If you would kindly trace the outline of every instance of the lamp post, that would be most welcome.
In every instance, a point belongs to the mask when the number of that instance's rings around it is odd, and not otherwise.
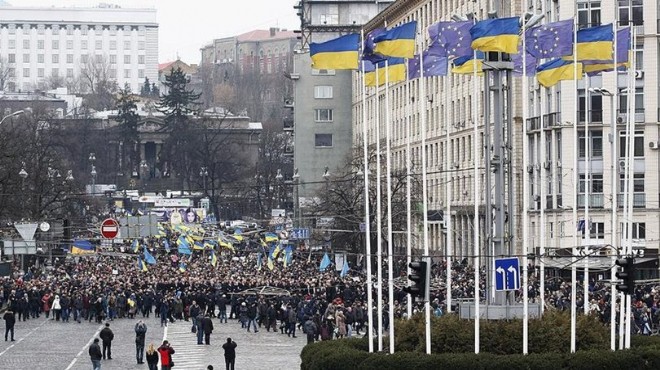
[[[24,111],[23,110],[20,110],[13,112],[3,117],[0,121],[0,125],[8,118],[17,116],[24,113]]]
[[[202,166],[200,169],[199,176],[203,178],[203,182],[204,192],[205,196],[207,193],[207,182],[206,180],[208,176],[208,170],[206,166]]]
[[[94,152],[91,152],[88,158],[91,164],[91,169],[90,173],[92,182],[91,191],[91,195],[94,196],[95,194],[95,184],[97,173],[94,163],[96,159],[95,154]]]
[[[294,217],[297,217],[297,227],[302,227],[302,212],[300,206],[299,188],[300,182],[300,177],[298,168],[295,168],[292,178],[295,186],[295,200]]]
[[[25,181],[28,176],[28,174],[24,167],[25,167],[25,163],[23,161],[21,170],[19,171],[19,175],[22,179],[21,192],[21,217],[24,217],[25,199]]]
[[[281,192],[281,186],[283,178],[283,176],[281,172],[281,169],[278,169],[275,178],[277,185],[277,205],[278,209],[281,209],[281,197],[282,199]]]
[[[326,185],[326,191],[328,190],[328,186],[330,178],[331,174],[330,176],[329,168],[327,165],[324,169],[324,172],[322,176],[325,181]]]

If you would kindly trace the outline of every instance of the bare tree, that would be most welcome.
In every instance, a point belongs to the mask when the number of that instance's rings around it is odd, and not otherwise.
[[[86,93],[87,105],[97,110],[102,110],[111,109],[114,105],[114,95],[118,89],[115,77],[110,75],[111,66],[106,56],[97,54],[88,57],[85,63],[82,64],[80,74],[82,92]]]
[[[4,91],[8,86],[7,86],[9,82],[13,79],[11,75],[12,70],[6,58],[2,57],[0,57],[0,89]]]

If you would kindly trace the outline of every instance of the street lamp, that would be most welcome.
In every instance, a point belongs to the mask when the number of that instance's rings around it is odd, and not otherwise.
[[[28,176],[28,174],[24,167],[25,163],[23,161],[21,170],[19,171],[19,175],[22,179],[21,198],[21,213],[22,217],[24,215],[25,199],[25,181]]]
[[[283,178],[283,176],[281,172],[281,169],[277,169],[277,173],[275,177],[275,178],[277,185],[277,203],[278,209],[281,209],[281,185]]]
[[[74,180],[74,177],[72,173],[73,172],[72,170],[68,170],[67,172],[67,176],[66,176],[65,180],[70,182]]]
[[[0,121],[0,126],[5,120],[6,119],[12,117],[17,116],[24,113],[24,110],[20,110],[13,112],[8,115],[4,116]]]
[[[296,211],[297,213],[297,227],[302,227],[302,213],[300,208],[299,185],[300,177],[298,168],[295,168],[292,177],[293,180],[295,185],[295,196],[296,200],[294,212],[294,218],[296,215]]]
[[[95,154],[94,152],[91,152],[88,158],[91,164],[91,173],[90,171],[92,183],[91,191],[91,195],[94,196],[95,194],[95,185],[97,173],[94,163],[96,159]]]
[[[207,182],[206,180],[208,176],[208,170],[206,166],[202,166],[200,169],[199,176],[203,178],[204,193],[206,196],[207,190]]]

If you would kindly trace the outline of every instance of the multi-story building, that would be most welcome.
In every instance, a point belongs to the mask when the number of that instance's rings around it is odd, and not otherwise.
[[[352,72],[341,70],[317,70],[311,68],[311,60],[308,49],[311,42],[323,42],[351,32],[359,33],[363,25],[370,19],[389,6],[393,1],[357,1],[302,0],[295,6],[301,19],[301,49],[294,57],[293,71],[291,75],[294,82],[294,96],[289,105],[293,110],[293,145],[294,167],[298,169],[299,180],[298,192],[299,204],[305,205],[323,189],[325,167],[331,173],[344,165],[348,157],[352,152],[352,123],[351,94]]]
[[[607,72],[578,82],[577,93],[571,80],[546,90],[530,77],[528,93],[522,93],[522,78],[513,78],[513,139],[508,145],[512,159],[513,185],[514,253],[522,253],[522,222],[529,222],[528,244],[536,254],[558,255],[575,245],[597,249],[603,254],[612,254],[611,245],[621,246],[623,237],[623,197],[625,124],[627,120],[628,72]],[[657,276],[658,249],[660,245],[660,212],[658,131],[657,51],[658,3],[644,0],[592,1],[527,1],[528,9],[512,1],[499,15],[518,15],[525,11],[546,14],[543,23],[576,17],[579,28],[617,22],[619,27],[632,26],[635,32],[633,69],[635,96],[633,107],[635,126],[633,170],[633,246],[649,265],[643,276]],[[426,78],[426,141],[429,213],[447,210],[446,186],[450,187],[451,215],[443,214],[446,222],[451,216],[451,230],[443,230],[442,223],[430,224],[430,244],[436,255],[443,253],[447,235],[452,239],[454,258],[462,259],[473,255],[474,227],[473,126],[475,120],[479,126],[477,166],[482,169],[479,176],[481,249],[488,255],[486,246],[491,235],[486,234],[484,204],[485,155],[484,142],[483,78],[479,77],[475,94],[472,75]],[[417,20],[419,33],[426,34],[429,24],[471,14],[478,19],[486,19],[489,1],[468,2],[409,0],[399,0],[368,23],[365,30]],[[413,160],[418,165],[422,156],[419,88],[420,80],[390,85],[390,103],[393,126],[393,165],[400,170],[405,167],[406,117],[411,116]],[[359,79],[355,76],[353,92],[353,146],[362,146],[362,109],[373,112],[375,101],[373,88],[363,100]],[[529,220],[522,220],[524,176],[529,180]],[[368,142],[373,145],[376,141],[373,114],[368,113]],[[522,137],[523,99],[527,100],[527,138]],[[411,86],[412,100],[405,99],[406,84]],[[528,140],[529,153],[522,152],[523,140]],[[574,115],[577,117],[578,135],[573,134]],[[529,166],[523,168],[523,153],[527,156]],[[381,119],[381,141],[386,127]],[[612,150],[611,143],[617,143],[618,150]],[[615,123],[614,133],[610,127],[611,121]],[[614,213],[619,221],[611,222]]]
[[[139,92],[145,77],[155,82],[158,77],[158,26],[155,9],[137,9],[113,7],[23,7],[3,6],[0,12],[0,67],[8,74],[3,88],[12,91],[26,91],[51,88],[51,81],[71,82],[79,78],[84,70],[102,69],[106,78],[116,81],[120,88],[127,83],[134,92]]]

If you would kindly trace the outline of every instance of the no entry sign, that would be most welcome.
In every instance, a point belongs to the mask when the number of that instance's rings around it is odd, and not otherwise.
[[[100,230],[102,236],[107,239],[112,239],[116,237],[118,235],[119,231],[119,226],[118,222],[114,219],[110,218],[103,220]]]

